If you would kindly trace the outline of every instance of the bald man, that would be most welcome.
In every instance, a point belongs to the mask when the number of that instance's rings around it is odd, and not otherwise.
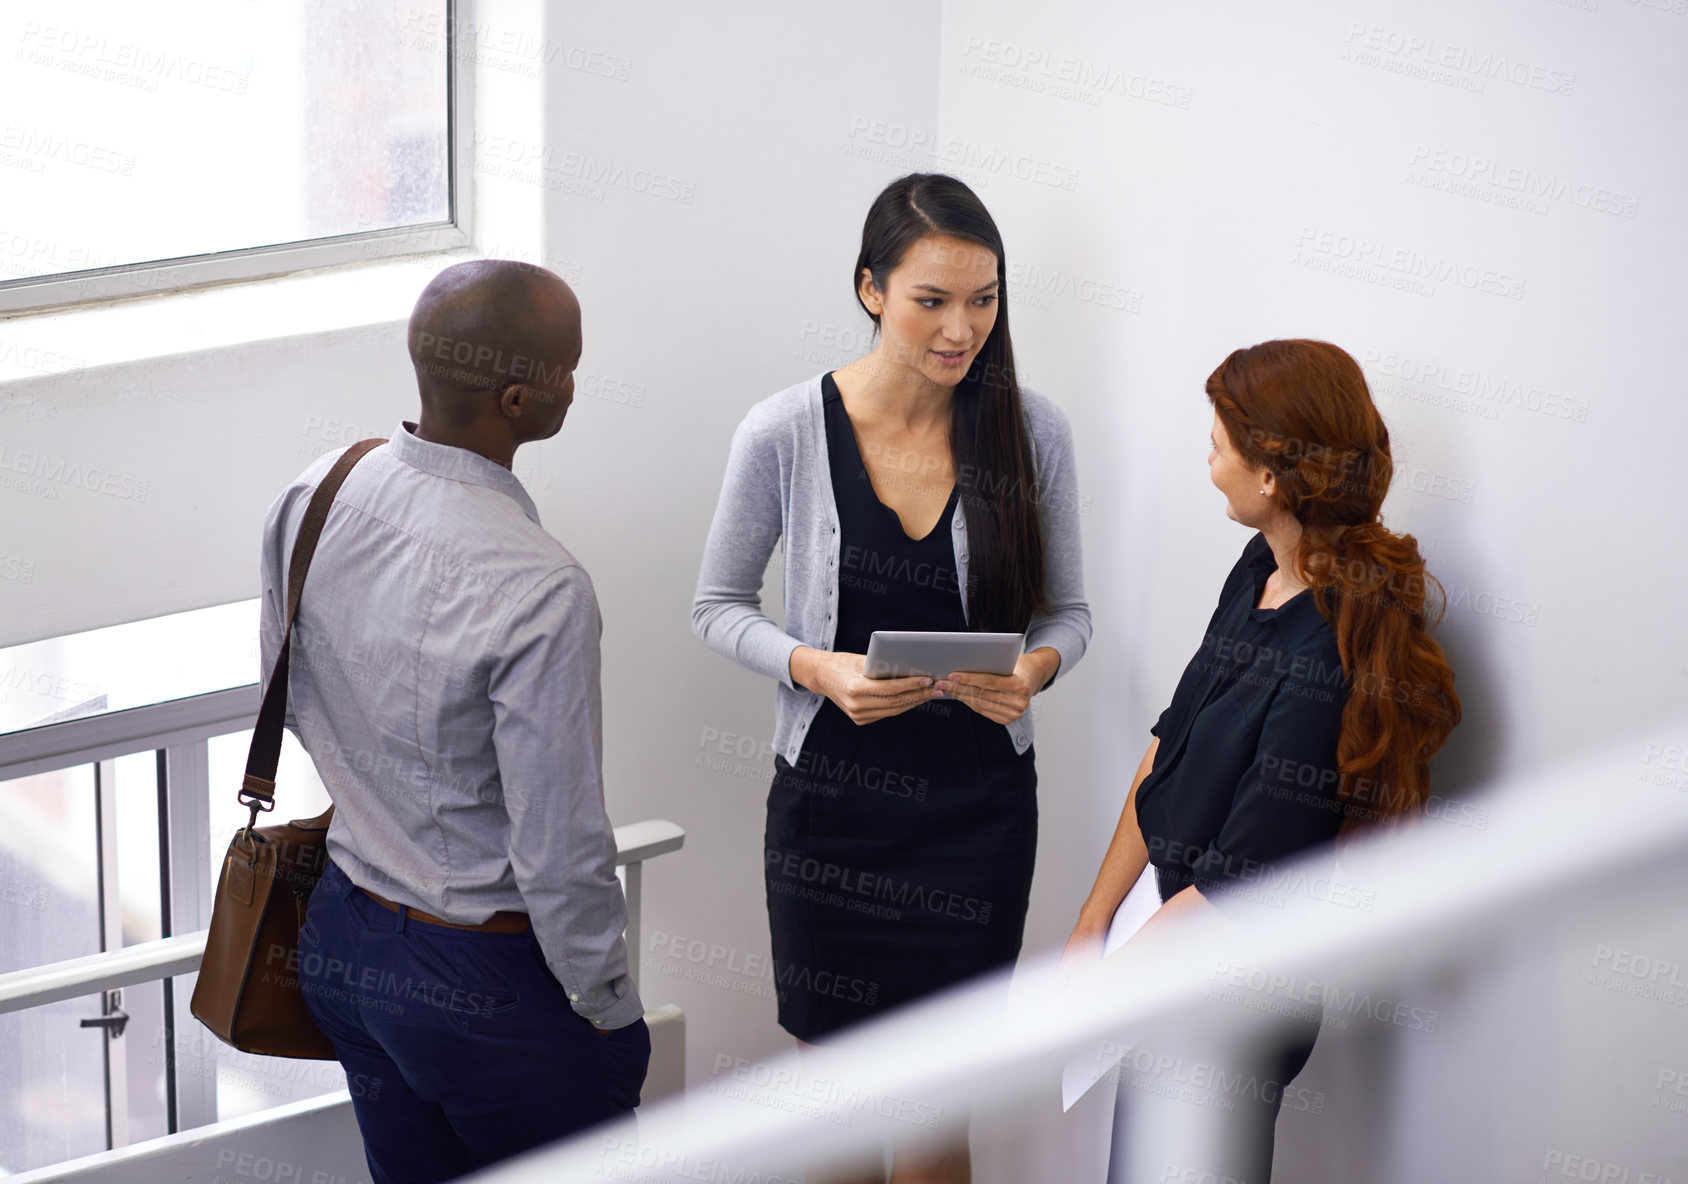
[[[581,346],[579,303],[560,277],[532,265],[486,259],[446,268],[422,292],[408,328],[422,411],[356,464],[339,493],[322,532],[293,632],[288,723],[312,758],[336,806],[327,841],[330,863],[312,897],[300,942],[300,978],[310,1010],[344,1066],[375,1184],[448,1180],[635,1107],[651,1049],[622,934],[627,918],[601,786],[600,615],[591,579],[566,548],[542,529],[532,500],[510,469],[518,446],[557,434],[569,409]],[[311,493],[340,453],[317,459],[271,506],[263,532],[262,670],[272,670],[284,627],[288,558]]]

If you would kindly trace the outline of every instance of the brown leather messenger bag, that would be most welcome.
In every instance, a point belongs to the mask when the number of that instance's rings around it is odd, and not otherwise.
[[[206,947],[189,1008],[220,1039],[240,1050],[256,1054],[315,1059],[335,1059],[334,1048],[309,1015],[299,983],[298,942],[309,898],[327,862],[325,840],[334,807],[318,817],[260,828],[255,825],[259,812],[272,810],[286,708],[292,630],[308,568],[336,494],[354,465],[385,439],[368,439],[351,446],[337,461],[312,495],[294,545],[289,563],[286,626],[251,741],[244,780],[236,798],[251,810],[248,822],[231,840],[218,882]]]

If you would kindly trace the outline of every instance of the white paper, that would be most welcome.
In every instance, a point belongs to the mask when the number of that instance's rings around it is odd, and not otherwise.
[[[1103,958],[1116,950],[1135,934],[1160,905],[1155,875],[1152,866],[1147,868],[1116,910],[1104,941]],[[1068,1111],[1098,1081],[1113,1067],[1114,1061],[1101,1059],[1094,1051],[1080,1053],[1063,1069],[1062,1084],[1063,1112]]]

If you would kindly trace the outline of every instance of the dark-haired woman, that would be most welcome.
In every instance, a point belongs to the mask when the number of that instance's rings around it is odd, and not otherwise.
[[[1353,357],[1328,342],[1285,339],[1235,351],[1210,375],[1205,388],[1214,413],[1208,464],[1231,519],[1255,531],[1226,580],[1203,640],[1156,724],[1104,861],[1067,947],[1070,958],[1093,954],[1122,898],[1148,864],[1154,867],[1162,905],[1139,933],[1153,933],[1172,916],[1219,902],[1227,890],[1270,891],[1273,865],[1295,858],[1332,858],[1338,831],[1360,824],[1389,825],[1414,815],[1428,795],[1428,761],[1461,718],[1452,672],[1439,645],[1427,635],[1433,606],[1416,540],[1383,528],[1378,515],[1393,474],[1388,433]],[[1320,1019],[1308,1014],[1285,1041],[1251,1064],[1263,1088],[1213,1102],[1230,1128],[1214,1162],[1187,1161],[1190,1170],[1261,1184],[1270,1178],[1274,1125],[1284,1091],[1309,1057]],[[1110,1180],[1128,1179],[1133,1106],[1152,1107],[1148,1093],[1129,1090],[1121,1079]]]
[[[872,354],[756,403],[736,430],[693,604],[693,629],[715,651],[776,681],[775,770],[768,801],[764,870],[781,1026],[805,1044],[821,1042],[845,1026],[1013,961],[1020,949],[1036,848],[1037,804],[1030,699],[1077,663],[1090,637],[1090,614],[1083,596],[1073,450],[1068,422],[1054,403],[1018,385],[1003,300],[1006,265],[998,229],[975,194],[954,177],[915,173],[890,184],[869,210],[852,283],[879,336]],[[1024,652],[1010,676],[953,671],[943,678],[867,679],[862,672],[868,639],[878,629],[1024,632]],[[965,1141],[932,1161],[898,1155],[893,1180],[966,1180],[969,1171]],[[784,629],[761,610],[762,575],[774,544],[783,535]]]

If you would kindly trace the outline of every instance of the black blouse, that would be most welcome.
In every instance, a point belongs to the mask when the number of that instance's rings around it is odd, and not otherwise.
[[[845,532],[840,540],[838,620],[834,650],[865,654],[875,629],[968,631],[950,526],[961,490],[956,482],[934,526],[920,539],[910,538],[895,510],[880,500],[873,487],[839,388],[830,372],[821,379],[832,488]]]
[[[1136,814],[1163,901],[1191,883],[1205,894],[1251,884],[1272,893],[1296,889],[1274,865],[1332,841],[1343,819],[1336,756],[1341,719],[1349,685],[1340,663],[1336,638],[1318,610],[1313,590],[1302,591],[1276,609],[1257,609],[1268,576],[1277,568],[1264,534],[1255,534],[1227,578],[1201,646],[1182,675],[1170,703],[1151,730],[1160,742],[1151,772],[1137,789]]]

